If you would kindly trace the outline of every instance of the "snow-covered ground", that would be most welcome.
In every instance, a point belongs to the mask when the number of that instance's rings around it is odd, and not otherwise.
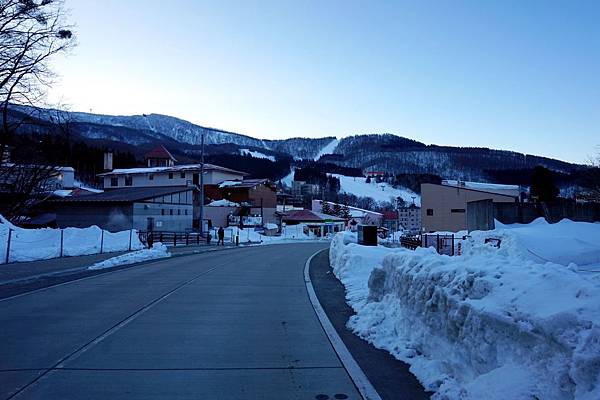
[[[439,255],[432,248],[420,248],[415,251],[355,245],[355,236],[347,233],[338,234],[330,246],[330,260],[336,275],[346,287],[348,303],[357,311],[348,323],[348,327],[365,339],[411,365],[411,370],[428,390],[435,391],[433,399],[567,399],[590,400],[600,398],[600,275],[581,271],[592,268],[600,256],[600,224],[578,223],[566,220],[553,225],[540,221],[527,225],[500,226],[494,231],[474,232],[470,238],[461,242],[463,254],[455,257]],[[488,237],[501,239],[500,249],[483,242]],[[529,253],[533,248],[538,257]]]
[[[24,229],[15,226],[0,215],[0,263],[5,263],[9,230],[12,230],[10,246],[9,262],[21,262],[48,259],[60,257],[61,251],[61,230],[48,228],[38,229]],[[129,250],[129,244],[131,235],[131,250],[143,249],[143,245],[139,240],[137,231],[123,231],[114,233],[103,231],[96,226],[86,228],[63,228],[63,256],[76,256],[100,253],[101,247],[103,252],[112,252]]]
[[[418,207],[420,204],[420,196],[408,189],[397,189],[387,183],[376,183],[374,178],[368,184],[365,177],[353,177],[336,174],[330,174],[340,180],[341,191],[346,193],[355,195],[359,197],[368,197],[372,198],[377,202],[390,202],[394,203],[396,198],[400,197],[408,204],[412,204],[414,196],[415,203]]]
[[[88,268],[90,270],[96,270],[109,268],[131,264],[149,260],[169,257],[172,255],[167,251],[167,247],[163,244],[157,241],[151,249],[144,249],[124,254],[96,263]]]
[[[333,140],[323,147],[317,154],[314,158],[314,161],[318,161],[323,155],[333,154],[339,143],[339,139],[333,139]]]
[[[255,158],[261,158],[269,160],[273,162],[275,162],[275,157],[273,156],[267,155],[263,153],[257,151],[253,151],[248,149],[241,149],[239,150],[241,155],[249,155]]]

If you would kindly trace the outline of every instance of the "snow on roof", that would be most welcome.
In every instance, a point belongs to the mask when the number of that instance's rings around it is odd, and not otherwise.
[[[237,186],[241,185],[242,181],[223,181],[217,186],[220,188],[224,188],[228,187]]]
[[[519,186],[517,185],[496,184],[492,183],[472,182],[468,181],[448,180],[443,180],[441,185],[450,186],[457,186],[464,187],[472,189],[481,190],[519,190]]]
[[[243,180],[227,180],[222,182],[218,185],[220,189],[221,188],[229,187],[234,188],[251,188],[260,185],[268,183],[270,181],[267,179],[245,179]]]
[[[309,210],[304,209],[302,210],[292,211],[288,212],[281,218],[285,221],[294,221],[323,222],[326,220],[341,221],[345,221],[341,218]]]
[[[241,206],[237,203],[224,199],[220,200],[213,201],[206,206],[215,207],[237,207]]]
[[[191,190],[197,190],[195,186],[170,186],[166,187],[134,187],[114,189],[108,190],[102,193],[84,195],[80,196],[68,196],[61,199],[53,200],[59,202],[133,202],[186,191]]]
[[[167,167],[145,167],[139,168],[117,169],[106,173],[98,174],[98,176],[127,175],[151,173],[170,172],[177,172],[190,170],[193,171],[199,171],[201,168],[201,164],[188,164],[184,165],[178,165]],[[227,172],[244,176],[248,175],[247,173],[212,164],[204,163],[204,171],[209,171],[213,170],[218,171]]]

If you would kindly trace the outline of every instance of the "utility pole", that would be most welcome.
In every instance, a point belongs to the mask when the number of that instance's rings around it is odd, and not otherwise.
[[[204,129],[201,136],[201,159],[200,182],[200,208],[199,206],[200,212],[200,224],[199,231],[202,236],[204,232],[203,226],[204,208],[204,138],[205,134]]]

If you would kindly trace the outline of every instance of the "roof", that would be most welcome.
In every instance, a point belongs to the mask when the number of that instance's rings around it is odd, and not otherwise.
[[[467,181],[447,180],[443,180],[441,185],[450,186],[455,186],[462,187],[484,191],[489,190],[518,190],[520,189],[518,185],[511,185],[490,183],[474,182]]]
[[[175,162],[177,161],[174,157],[163,145],[160,145],[145,154],[145,158],[148,159],[152,158],[161,159],[170,159]]]
[[[391,210],[383,210],[383,212],[382,212],[384,220],[397,220],[398,218],[398,212]]]
[[[170,186],[168,187],[138,187],[124,188],[108,190],[102,193],[92,194],[82,196],[68,197],[57,200],[52,200],[55,202],[76,202],[80,203],[97,202],[132,202],[145,200],[161,196],[178,193],[190,190],[197,190],[196,186]]]
[[[325,222],[326,220],[335,221],[344,221],[344,219],[338,217],[309,210],[303,209],[305,210],[290,211],[285,214],[282,219],[285,221],[311,222]]]
[[[128,175],[165,172],[178,172],[191,170],[194,171],[199,171],[201,168],[201,164],[188,164],[184,165],[178,165],[167,167],[147,167],[137,168],[119,169],[115,169],[112,171],[100,174],[98,176]],[[248,175],[247,173],[212,164],[204,163],[204,171],[216,171],[227,172],[244,176]]]
[[[520,194],[518,186],[512,187],[514,185],[502,185],[505,186],[509,186],[509,188],[494,188],[491,186],[483,187],[485,186],[480,186],[477,188],[471,185],[471,186],[462,185],[462,180],[460,184],[454,185],[447,183],[442,182],[442,184],[428,183],[422,183],[421,185],[422,187],[427,185],[432,186],[436,186],[450,189],[454,189],[471,191],[481,193],[491,194],[511,198],[518,198]],[[493,183],[488,185],[494,185]],[[457,182],[455,181],[449,181],[452,182]]]

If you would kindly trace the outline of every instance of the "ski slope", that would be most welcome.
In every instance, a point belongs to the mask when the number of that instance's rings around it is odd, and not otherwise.
[[[339,143],[339,139],[333,139],[333,140],[321,149],[314,158],[314,161],[318,161],[323,155],[332,154],[333,154]]]
[[[353,177],[337,174],[330,174],[340,180],[340,191],[360,197],[369,197],[378,202],[394,202],[397,197],[401,197],[405,202],[407,204],[412,204],[414,198],[415,204],[420,207],[420,196],[417,194],[407,189],[401,189],[395,188],[387,183],[376,183],[374,178],[370,183],[366,183],[366,178],[362,177]]]
[[[245,156],[248,155],[255,158],[260,158],[269,160],[273,162],[275,162],[275,158],[274,156],[270,156],[260,152],[247,149],[240,149],[240,154]]]

